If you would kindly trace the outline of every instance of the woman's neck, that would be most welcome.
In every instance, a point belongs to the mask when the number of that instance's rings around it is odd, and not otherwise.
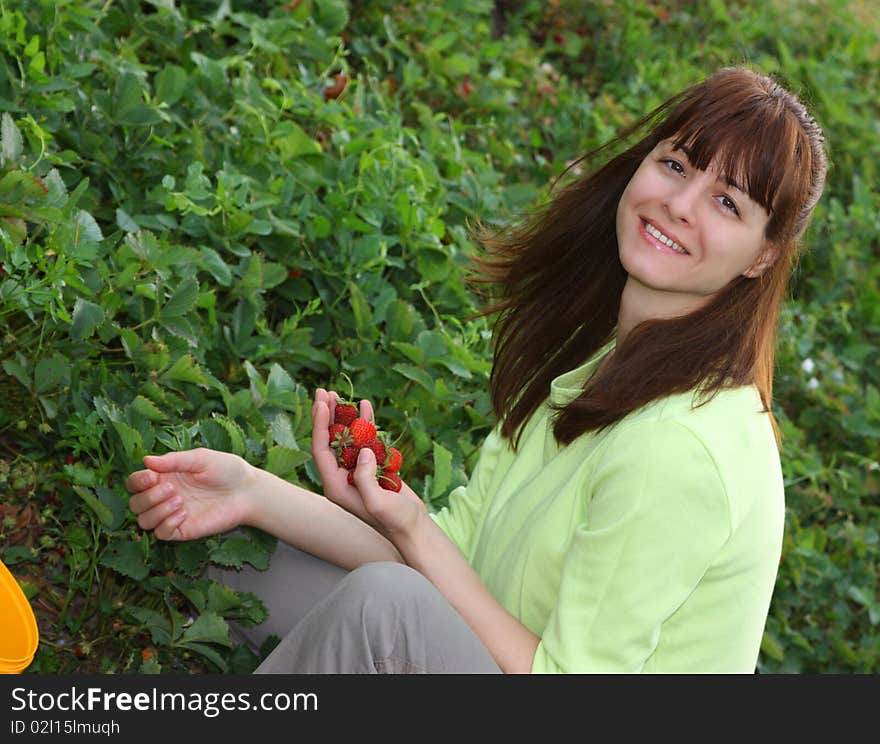
[[[615,339],[617,347],[621,345],[631,330],[644,321],[680,317],[696,310],[708,301],[709,297],[656,289],[645,285],[629,276],[622,292]]]

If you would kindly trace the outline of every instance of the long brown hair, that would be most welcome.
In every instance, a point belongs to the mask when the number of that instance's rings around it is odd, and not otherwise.
[[[647,321],[637,325],[615,349],[608,365],[590,379],[577,399],[555,410],[554,437],[565,445],[584,433],[606,429],[633,411],[663,396],[697,390],[704,403],[725,387],[755,384],[779,440],[779,432],[771,411],[774,353],[779,312],[801,239],[823,189],[827,166],[822,131],[800,101],[775,81],[746,68],[723,68],[699,83],[674,96],[614,140],[578,161],[588,160],[648,129],[643,138],[596,170],[561,189],[554,198],[521,221],[496,231],[478,225],[474,235],[486,248],[487,256],[474,256],[469,282],[484,297],[495,295],[474,317],[496,313],[491,389],[493,406],[505,436],[516,446],[525,423],[547,398],[551,379],[582,364],[614,337],[626,273],[619,259],[615,222],[618,201],[639,165],[661,140],[671,139],[675,147],[685,147],[692,166],[704,171],[712,161],[770,214],[764,237],[776,256],[772,265],[756,278],[737,277],[700,308],[683,317]]]

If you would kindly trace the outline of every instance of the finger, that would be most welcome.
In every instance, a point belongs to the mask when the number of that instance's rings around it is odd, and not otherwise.
[[[138,523],[141,528],[147,530],[152,530],[168,518],[183,508],[183,500],[178,496],[174,496],[141,513],[138,518]]]
[[[149,469],[137,471],[129,475],[125,482],[125,487],[128,492],[133,494],[144,490],[158,484],[159,474]]]
[[[377,467],[375,455],[371,449],[363,447],[359,453],[354,476],[355,482],[359,490],[363,492],[365,489],[376,485],[376,477]]]
[[[369,400],[362,400],[360,403],[360,416],[372,422],[374,421],[374,413],[372,405]]]
[[[317,401],[313,404],[312,411],[313,433],[312,440],[314,444],[329,444],[329,428],[331,421],[330,410],[325,401]]]
[[[335,408],[339,400],[339,396],[336,392],[332,390],[328,392],[328,405],[330,412],[330,424],[334,423],[335,419]]]
[[[164,482],[153,487],[137,493],[132,496],[129,500],[129,505],[132,511],[136,514],[141,514],[172,498],[175,494],[172,484],[168,482]]]
[[[329,399],[329,394],[325,389],[321,388],[316,388],[314,403],[326,403]]]
[[[204,451],[201,447],[196,449],[170,452],[162,455],[148,455],[144,457],[144,463],[150,470],[154,470],[160,473],[175,472],[202,472],[205,468]]]
[[[331,415],[331,410],[325,402],[316,402],[313,407],[313,428],[311,449],[315,464],[322,476],[328,475],[336,470],[338,466],[335,455],[330,447],[329,430]]]
[[[154,531],[154,535],[161,540],[173,540],[182,539],[182,535],[180,527],[186,518],[186,513],[185,509],[180,509],[168,517],[157,526]]]

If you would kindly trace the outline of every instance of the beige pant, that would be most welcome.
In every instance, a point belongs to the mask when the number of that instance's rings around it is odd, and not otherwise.
[[[495,661],[461,616],[426,578],[410,567],[392,562],[368,563],[350,572],[279,541],[268,570],[260,571],[246,565],[242,570],[209,569],[208,576],[238,591],[254,592],[265,604],[269,614],[266,621],[255,627],[232,626],[233,636],[256,650],[271,634],[283,639],[254,673],[346,673],[363,674],[386,673],[501,673]]]

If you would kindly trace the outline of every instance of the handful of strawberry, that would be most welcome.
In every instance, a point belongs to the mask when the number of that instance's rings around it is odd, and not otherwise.
[[[400,491],[402,484],[399,472],[402,462],[402,455],[396,448],[387,445],[382,434],[378,432],[375,425],[367,419],[359,417],[355,406],[337,402],[334,413],[334,423],[329,425],[330,445],[334,450],[339,464],[348,470],[348,483],[354,486],[354,472],[360,450],[365,447],[371,449],[375,454],[377,466],[376,478],[380,486],[387,490]]]

